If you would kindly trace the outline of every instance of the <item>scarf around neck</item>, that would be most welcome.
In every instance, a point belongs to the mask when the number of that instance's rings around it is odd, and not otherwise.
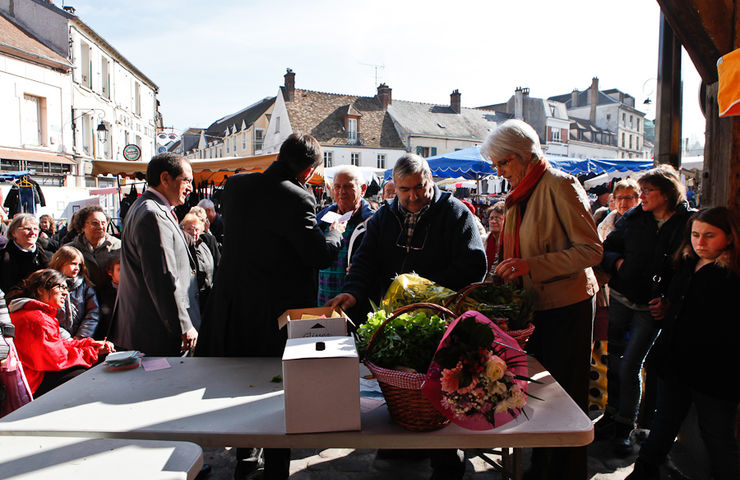
[[[522,180],[507,196],[505,201],[506,213],[503,227],[501,235],[501,240],[503,252],[503,259],[514,258],[521,258],[520,241],[520,230],[523,212],[523,207],[527,202],[540,179],[548,167],[546,160],[542,159],[532,165],[529,171]]]

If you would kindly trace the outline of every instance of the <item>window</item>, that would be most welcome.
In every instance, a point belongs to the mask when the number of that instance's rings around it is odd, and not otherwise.
[[[625,133],[622,133],[621,138],[621,146],[624,148],[626,146],[625,139]]]
[[[386,155],[384,154],[377,154],[377,168],[386,168]]]
[[[235,155],[236,153],[236,140],[235,135],[232,139],[232,150]]]
[[[280,131],[280,117],[278,116],[276,117],[275,118],[275,133],[279,133]]]
[[[137,116],[141,116],[141,87],[140,83],[136,82],[135,85],[134,110],[135,108],[134,112]]]
[[[241,145],[242,150],[246,150],[246,132],[242,132],[242,147]]]
[[[640,149],[639,137],[637,135],[635,138],[635,149],[638,150]]]
[[[606,117],[607,120],[610,120],[611,118],[611,114],[607,114]]]
[[[263,149],[264,141],[264,130],[262,129],[255,129],[254,132],[254,148],[255,152],[260,151]]]
[[[622,113],[622,125],[625,126],[626,126],[626,114],[624,113]]]
[[[324,167],[332,167],[333,165],[333,152],[329,151],[325,151],[323,152],[324,162]]]
[[[92,154],[92,137],[93,139],[90,117],[87,115],[83,115],[81,118],[81,127],[82,145],[82,149],[85,154],[89,156]]]
[[[632,115],[630,115],[630,128],[634,128],[634,116]]]
[[[102,96],[108,99],[112,98],[111,97],[110,90],[110,62],[105,58],[101,58],[101,92]]]
[[[561,140],[561,133],[559,128],[552,128],[551,126],[551,133],[552,141],[555,142],[560,142]]]
[[[629,135],[629,148],[632,149],[633,145],[633,136],[631,135]]]
[[[225,141],[226,153],[228,154],[230,151],[230,146],[229,141],[227,138]]]
[[[637,118],[636,126],[638,127],[636,129],[639,133],[640,129],[640,118]]]
[[[45,99],[43,98],[30,95],[24,95],[22,107],[22,143],[28,145],[44,145],[45,115]]]
[[[348,142],[353,143],[357,143],[357,118],[347,118],[347,126]]]
[[[437,155],[437,147],[429,147],[417,146],[416,149],[416,153],[424,158]]]
[[[358,152],[352,152],[351,155],[351,165],[358,166],[360,165],[360,153]]]
[[[80,69],[81,73],[80,84],[88,88],[91,88],[92,82],[92,77],[91,50],[88,44],[81,41]]]

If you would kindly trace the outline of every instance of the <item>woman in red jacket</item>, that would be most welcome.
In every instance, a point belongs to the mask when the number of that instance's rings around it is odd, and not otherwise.
[[[15,327],[15,344],[32,392],[37,397],[85,371],[99,360],[99,356],[114,351],[113,345],[106,341],[97,341],[90,338],[75,340],[61,338],[59,325],[55,317],[58,308],[63,308],[68,293],[65,275],[51,269],[43,269],[33,273],[17,287],[11,290],[6,297],[12,323]]]

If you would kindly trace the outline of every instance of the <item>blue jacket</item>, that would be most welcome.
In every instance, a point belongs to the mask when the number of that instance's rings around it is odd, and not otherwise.
[[[451,289],[458,290],[471,283],[481,281],[486,272],[486,258],[483,244],[470,210],[448,192],[443,192],[435,186],[433,198],[428,209],[419,219],[409,248],[405,248],[404,214],[400,212],[397,198],[383,204],[368,222],[365,236],[357,252],[354,256],[342,291],[353,295],[363,305],[368,298],[378,303],[397,274],[414,272],[421,276]]]
[[[66,299],[64,308],[58,308],[56,316],[61,329],[65,330],[70,336],[91,337],[93,336],[100,320],[100,308],[95,291],[81,276],[74,279],[68,279],[69,294]],[[66,337],[64,330],[61,335]]]

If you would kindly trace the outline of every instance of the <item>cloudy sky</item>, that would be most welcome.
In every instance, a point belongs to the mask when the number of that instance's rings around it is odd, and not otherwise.
[[[654,0],[459,0],[455,2],[405,0],[352,2],[336,0],[243,0],[193,1],[128,0],[124,2],[89,0],[54,0],[56,5],[72,5],[78,16],[117,49],[157,84],[165,124],[178,133],[189,127],[203,127],[266,96],[275,96],[288,66],[296,72],[296,88],[369,96],[375,95],[376,78],[393,88],[393,99],[448,104],[451,90],[460,89],[463,106],[473,107],[506,101],[518,86],[529,87],[531,96],[546,97],[589,87],[593,76],[599,77],[600,89],[616,88],[634,96],[638,107],[654,118],[654,107],[642,104],[648,95],[655,103],[660,8]],[[684,137],[697,138],[703,135],[704,122],[698,107],[699,76],[684,53]]]

